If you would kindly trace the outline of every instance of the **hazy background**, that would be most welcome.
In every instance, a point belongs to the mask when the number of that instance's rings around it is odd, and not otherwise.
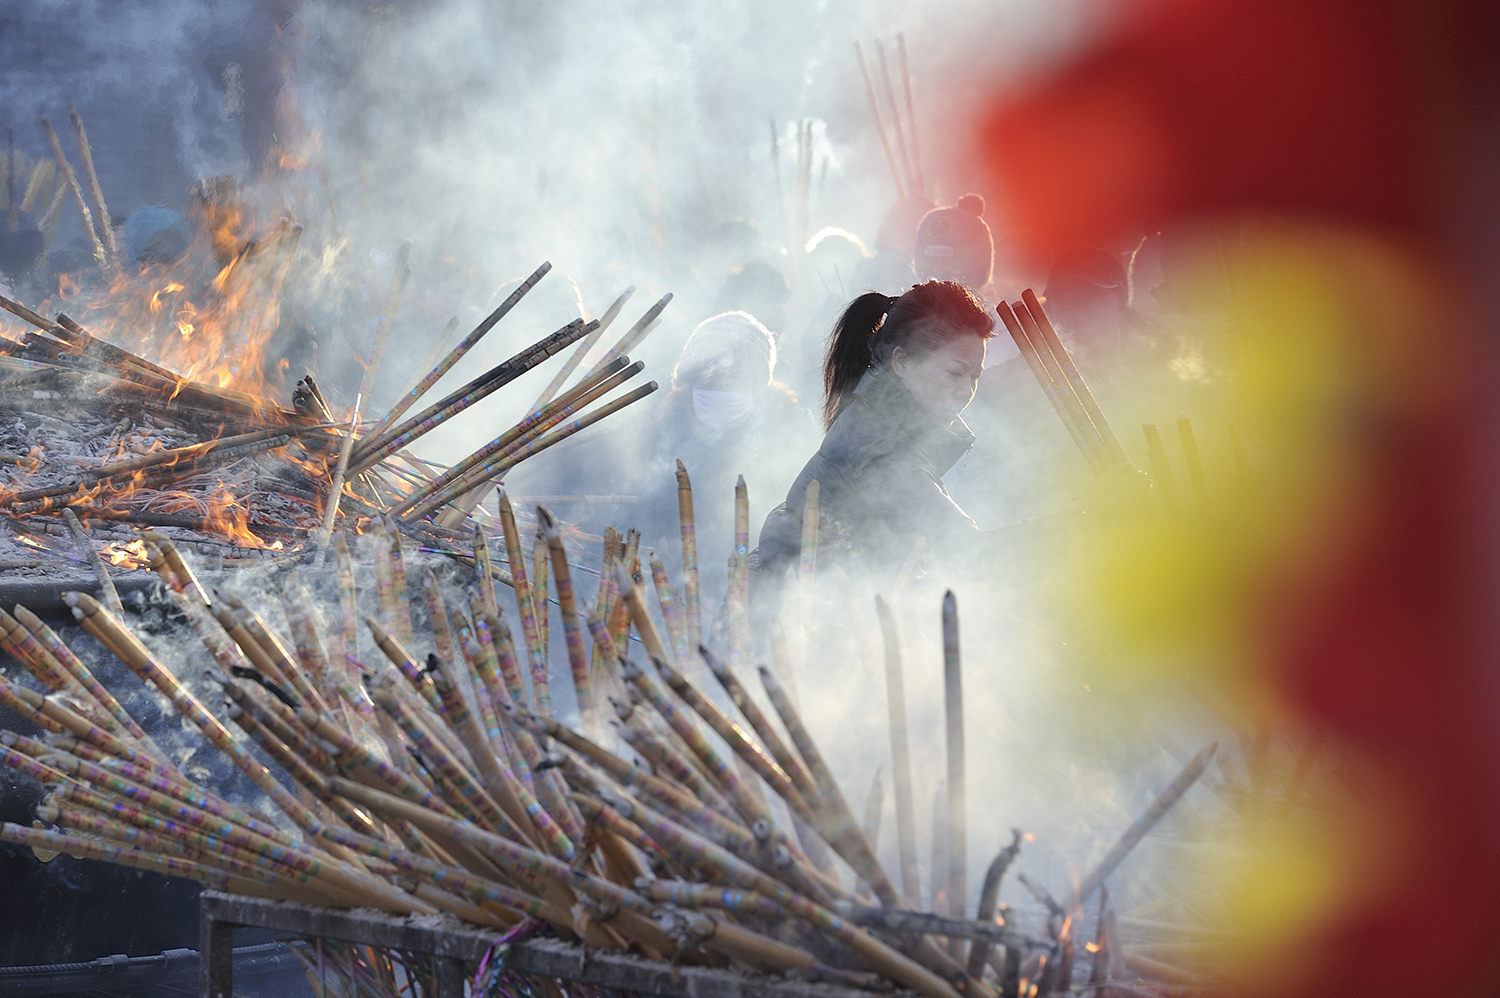
[[[416,378],[450,316],[465,333],[544,258],[556,269],[438,388],[451,388],[577,315],[596,316],[629,284],[638,289],[609,340],[666,291],[677,297],[638,356],[664,389],[592,446],[546,456],[516,476],[526,494],[625,490],[656,475],[671,490],[671,466],[637,467],[652,430],[648,407],[664,400],[673,362],[733,266],[764,259],[783,271],[792,289],[781,340],[826,334],[814,319],[859,289],[806,265],[799,245],[824,225],[845,228],[873,249],[876,229],[897,196],[876,132],[853,44],[884,41],[894,61],[896,33],[906,34],[926,194],[940,205],[978,189],[998,239],[1006,233],[1004,191],[986,190],[969,156],[971,115],[999,83],[1039,72],[1108,28],[1107,6],[1050,0],[891,2],[760,0],[753,2],[369,3],[32,3],[0,14],[0,120],[31,157],[49,154],[37,120],[45,115],[61,128],[71,101],[87,121],[105,194],[116,219],[155,203],[183,212],[199,178],[234,175],[259,232],[287,217],[306,230],[269,360],[289,359],[281,387],[312,370],[336,409],[349,406],[399,244],[410,239],[412,273],[369,411],[380,412]],[[969,647],[971,904],[984,866],[1018,824],[1039,834],[1031,868],[1060,893],[1073,866],[1104,847],[1176,767],[1167,754],[1129,741],[1137,721],[1113,727],[1083,701],[1089,693],[1051,624],[1018,617],[1003,599],[984,592],[962,603]],[[876,768],[885,767],[886,799],[882,851],[895,867],[883,688],[871,607],[847,616],[866,640],[858,654],[811,663],[797,678],[806,704],[859,812]],[[930,860],[929,819],[942,763],[938,589],[924,588],[903,608],[924,869]],[[455,462],[523,414],[554,369],[545,366],[421,442],[419,454]],[[743,469],[750,484],[752,536],[816,446],[815,397],[801,398],[805,413],[783,447]],[[91,262],[74,209],[66,204],[48,270],[86,270]],[[717,604],[732,538],[722,529],[702,540],[706,608]],[[586,530],[630,526],[652,513],[630,506],[559,509]],[[805,225],[797,221],[794,122],[809,118],[813,140]],[[727,520],[732,496],[723,482],[699,491],[700,517]],[[771,130],[779,134],[782,198],[771,153]],[[676,581],[680,554],[661,552]],[[553,621],[554,660],[560,663],[560,623]]]

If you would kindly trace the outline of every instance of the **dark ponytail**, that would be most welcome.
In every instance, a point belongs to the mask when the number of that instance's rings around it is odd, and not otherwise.
[[[824,418],[826,426],[830,426],[843,407],[846,399],[873,361],[873,344],[876,334],[892,304],[899,299],[876,292],[869,292],[859,296],[849,305],[836,322],[825,357],[823,376],[825,392]]]
[[[858,296],[837,319],[824,360],[825,426],[830,427],[846,406],[861,377],[874,363],[886,364],[897,346],[916,357],[957,336],[974,336],[985,340],[993,336],[993,317],[974,294],[955,282],[933,280],[916,285],[896,298],[872,291]]]

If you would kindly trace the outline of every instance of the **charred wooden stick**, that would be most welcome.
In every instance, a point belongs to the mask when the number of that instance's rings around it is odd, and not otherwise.
[[[70,121],[91,197],[98,212],[100,233],[106,254],[112,268],[117,270],[120,265],[120,257],[113,231],[112,223],[94,165],[91,146],[81,116],[76,107],[70,104],[68,111]]]
[[[897,36],[900,68],[907,112],[907,125],[913,172],[908,194],[914,194],[920,197],[925,197],[925,185],[922,173],[907,51],[904,32],[899,32]]]
[[[1019,829],[1013,829],[1013,841],[999,853],[987,869],[981,890],[976,917],[978,924],[994,924],[1002,878],[1020,851],[1022,836]],[[972,976],[980,976],[990,956],[991,940],[976,940],[971,946],[967,966],[968,973]]]
[[[617,317],[623,306],[636,290],[634,285],[630,285],[606,310],[600,318],[600,322],[594,331],[580,341],[571,355],[538,398],[529,411],[528,415],[539,413],[556,395],[581,362],[585,359],[593,347]]]
[[[860,66],[866,86],[867,95],[874,115],[877,132],[880,138],[897,189],[898,197],[905,197],[908,193],[907,187],[896,159],[887,130],[884,114],[881,109],[873,77],[861,43],[856,40],[855,45]]]
[[[42,118],[42,124],[53,152],[82,217],[84,228],[93,248],[93,255],[102,275],[107,279],[112,275],[112,269],[94,222],[93,214],[86,201],[76,173],[64,154],[60,143],[54,129],[46,118]],[[104,222],[108,226],[108,218]]]
[[[361,473],[470,406],[485,398],[590,331],[593,325],[574,320],[410,418],[387,430],[379,437],[367,438],[356,452],[354,473]]]
[[[1104,445],[1077,398],[1044,360],[1045,345],[1037,342],[1040,338],[1039,331],[1034,341],[1029,327],[1021,323],[1018,312],[1002,300],[996,307],[999,316],[1056,412],[1093,471],[1099,475],[1104,469]]]
[[[82,548],[95,572],[100,584],[101,596],[106,607],[119,618],[124,616],[123,606],[112,579],[92,539],[72,509],[65,509],[63,513],[64,518],[78,546]]]
[[[917,853],[913,791],[900,639],[893,613],[883,598],[877,595],[875,601],[884,641],[887,698],[890,734],[893,784],[903,893],[907,898],[916,899],[920,897],[919,867]]]
[[[488,316],[393,405],[390,411],[370,429],[368,440],[376,441],[417,401],[502,319],[551,269],[550,262],[545,261],[525,280]]]
[[[645,366],[641,362],[631,365],[623,358],[595,379],[583,382],[553,403],[530,415],[423,485],[392,510],[393,515],[403,517],[417,506],[427,506],[426,500],[462,478],[473,469],[498,454],[513,452],[559,422],[635,375]]]
[[[1068,912],[1073,912],[1090,897],[1125,858],[1134,847],[1176,803],[1199,778],[1217,750],[1216,742],[1198,753],[1180,773],[1162,790],[1148,807],[1122,834],[1120,838],[1095,868],[1081,879],[1061,906]]]
[[[676,474],[683,560],[683,582],[686,617],[686,628],[689,647],[695,648],[702,644],[703,634],[692,487],[688,471],[679,458],[676,462]]]
[[[239,448],[279,437],[293,438],[302,436],[313,431],[330,428],[326,423],[315,426],[265,429],[149,454],[123,461],[114,462],[82,473],[67,482],[41,489],[25,490],[0,498],[0,503],[9,504],[68,494],[101,481],[169,465],[187,464],[217,451],[232,450],[237,454],[246,453]]]
[[[948,843],[948,897],[950,914],[961,919],[966,915],[966,891],[967,813],[962,668],[955,594],[950,590],[945,593],[942,604],[942,617],[947,765],[948,810],[946,824]],[[953,954],[956,958],[962,956],[955,947]]]
[[[368,356],[362,359],[364,371],[358,393],[360,397],[370,397],[382,361],[388,339],[393,327],[395,315],[399,309],[410,272],[408,261],[412,243],[408,240],[403,242],[398,252],[392,278],[382,305]]]

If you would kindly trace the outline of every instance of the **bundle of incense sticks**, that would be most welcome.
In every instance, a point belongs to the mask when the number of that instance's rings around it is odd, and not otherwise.
[[[204,588],[169,538],[148,534],[150,562],[190,626],[223,705],[206,703],[144,644],[122,616],[82,592],[65,597],[75,619],[265,795],[276,818],[260,817],[186,778],[58,635],[24,608],[0,616],[0,644],[43,689],[0,680],[0,702],[42,732],[0,735],[0,764],[49,788],[33,826],[0,825],[0,840],[177,876],[252,896],[408,914],[444,913],[482,927],[509,932],[528,920],[567,940],[681,962],[810,975],[837,982],[905,988],[930,998],[1019,994],[1016,967],[1053,963],[1072,952],[1066,914],[1084,903],[1203,772],[1215,748],[1196,756],[1057,907],[1066,917],[1043,934],[1028,934],[996,905],[1000,879],[1020,848],[1018,839],[990,866],[974,919],[962,908],[918,912],[904,712],[892,712],[902,864],[900,891],[877,858],[866,823],[856,819],[811,729],[771,668],[759,668],[760,682],[786,739],[751,698],[737,668],[692,639],[691,614],[656,557],[648,590],[633,536],[608,536],[597,604],[584,608],[556,519],[539,506],[537,561],[529,561],[514,511],[502,493],[501,518],[514,603],[508,612],[493,585],[487,536],[474,530],[476,583],[456,601],[425,579],[425,613],[414,613],[397,531],[373,536],[379,617],[364,621],[380,658],[359,658],[355,583],[347,537],[333,542],[339,603],[320,614],[303,581],[290,574],[281,603],[284,632],[238,598]],[[568,670],[552,673],[538,619],[551,588],[561,606]],[[959,681],[957,609],[950,596],[942,609],[950,687]],[[694,565],[691,484],[681,470],[685,565]],[[624,746],[606,736],[600,712],[612,700]],[[578,720],[569,724],[558,708],[569,682]],[[899,657],[888,659],[894,698],[900,698]],[[951,899],[963,896],[960,865],[949,885]],[[659,631],[648,594],[653,591],[668,633]],[[511,612],[521,621],[522,650],[510,628]],[[893,647],[891,615],[882,604],[881,619]],[[962,822],[961,786],[949,822]],[[774,643],[777,670],[785,667],[782,642]],[[841,874],[816,852],[848,865]],[[1068,979],[1055,969],[1048,988]]]
[[[996,307],[996,311],[1075,442],[1096,474],[1128,460],[1123,449],[1069,353],[1056,332],[1033,291],[1027,288],[1019,301],[1008,304],[1002,300]]]

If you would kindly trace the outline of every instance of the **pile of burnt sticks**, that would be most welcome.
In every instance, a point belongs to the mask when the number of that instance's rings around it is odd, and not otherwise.
[[[249,394],[190,381],[93,335],[64,314],[51,321],[2,296],[0,306],[36,328],[16,339],[0,338],[0,382],[6,387],[5,415],[15,419],[0,445],[11,480],[0,480],[0,507],[33,560],[5,562],[6,569],[44,568],[60,556],[45,533],[76,537],[103,580],[107,579],[94,542],[104,541],[113,564],[144,568],[143,551],[123,551],[139,526],[167,529],[178,543],[229,558],[303,552],[321,559],[335,529],[367,530],[369,524],[394,517],[409,534],[436,547],[452,547],[452,526],[486,513],[478,506],[494,480],[519,463],[653,393],[654,381],[585,412],[591,404],[638,374],[644,366],[625,355],[650,332],[672,295],[664,296],[571,387],[564,387],[628,300],[630,288],[597,321],[574,320],[410,417],[405,416],[551,269],[545,262],[430,370],[367,432],[360,433],[360,403],[336,418],[311,374],[297,383],[290,409]],[[575,350],[522,420],[449,469],[406,451],[406,447],[576,342]],[[390,326],[382,321],[370,359],[378,364]],[[389,315],[399,303],[400,282],[394,282],[384,310]]]
[[[581,616],[557,524],[538,507],[542,558],[529,566],[513,511],[502,493],[499,512],[510,572],[490,566],[488,539],[474,528],[475,575],[465,608],[446,606],[434,579],[425,580],[430,634],[416,635],[399,529],[374,538],[377,617],[365,621],[386,662],[360,661],[354,565],[343,533],[333,539],[340,596],[328,628],[296,573],[287,573],[282,602],[287,636],[234,596],[205,590],[173,543],[157,533],[146,536],[151,564],[207,649],[227,700],[217,717],[115,614],[82,592],[66,596],[75,617],[101,645],[159,693],[269,799],[278,820],[257,817],[184,777],[55,633],[25,609],[0,617],[6,651],[26,665],[48,695],[13,682],[0,683],[0,703],[43,730],[43,736],[0,735],[0,763],[49,787],[33,827],[5,824],[0,840],[180,876],[243,895],[408,914],[444,914],[499,931],[530,921],[564,938],[664,959],[815,976],[874,989],[906,988],[928,996],[1065,993],[1073,986],[1074,936],[1082,936],[1081,906],[1203,771],[1212,750],[1196,756],[1033,935],[996,906],[1001,878],[1020,845],[1014,842],[987,871],[975,920],[914,911],[886,874],[777,672],[785,669],[785,649],[773,641],[774,669],[757,670],[780,731],[737,677],[750,666],[738,625],[730,665],[702,648],[691,484],[678,473],[685,550],[681,595],[654,557],[650,566],[666,637],[653,618],[633,536],[607,538],[599,599]],[[575,730],[554,717],[542,613],[550,584],[560,607],[579,721]],[[1102,912],[1099,936],[1077,950],[1093,952],[1091,987],[1135,990],[1110,972],[1126,967]],[[523,647],[518,648],[493,587],[497,575],[512,585]],[[600,705],[615,700],[629,749],[611,750]],[[945,665],[959,668],[956,609],[945,603]],[[828,854],[846,863],[865,888],[846,887]],[[731,620],[743,620],[742,590],[731,586]],[[633,631],[650,664],[624,654]]]

